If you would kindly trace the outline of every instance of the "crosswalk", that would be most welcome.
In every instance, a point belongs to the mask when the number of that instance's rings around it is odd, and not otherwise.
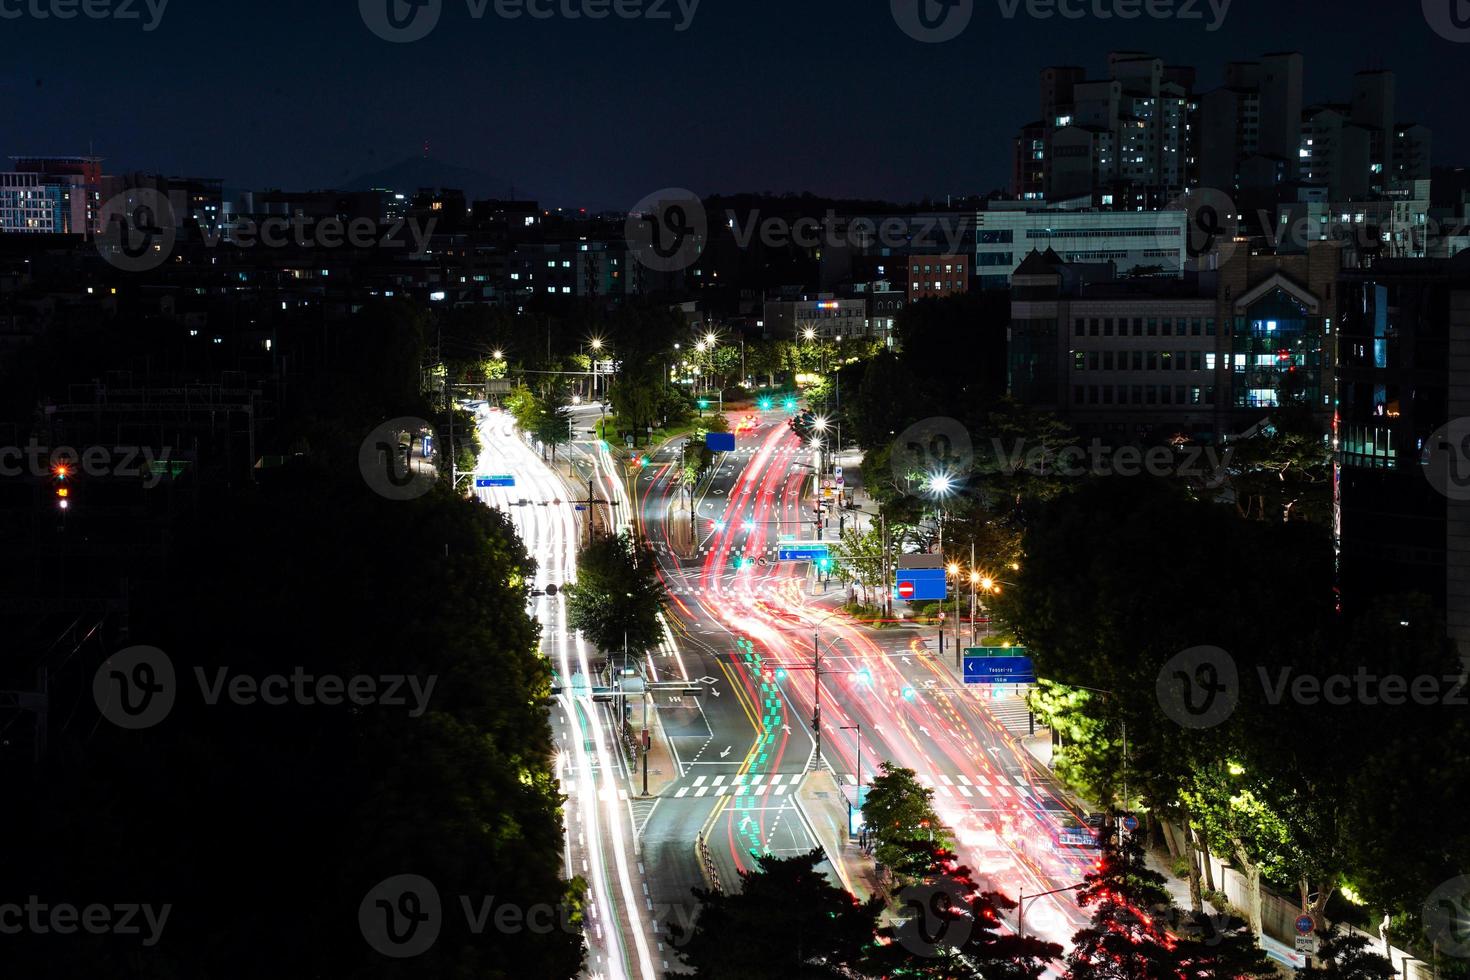
[[[1031,785],[1022,775],[993,772],[988,774],[958,774],[954,776],[942,772],[936,775],[920,774],[916,777],[920,783],[934,791],[936,798],[961,799],[1016,800],[1034,796]]]
[[[1036,795],[1030,783],[1021,775],[994,771],[987,774],[918,774],[919,782],[934,791],[936,798],[963,800],[1023,800]],[[751,795],[782,796],[795,791],[802,781],[804,773],[784,774],[745,773],[695,777],[691,783],[679,787],[674,794],[675,798],[696,798]],[[856,776],[844,773],[840,778],[848,786],[856,786]]]
[[[695,798],[729,796],[761,795],[780,796],[795,790],[802,780],[804,773],[782,774],[745,773],[732,775],[697,776],[690,785],[680,787],[674,794],[675,798],[691,797]]]

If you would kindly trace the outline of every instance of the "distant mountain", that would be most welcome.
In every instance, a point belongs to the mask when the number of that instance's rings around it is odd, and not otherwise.
[[[420,156],[407,158],[384,169],[352,178],[343,185],[342,190],[364,190],[384,188],[403,193],[411,194],[421,188],[452,188],[464,191],[469,200],[499,198],[535,199],[535,195],[524,188],[498,177],[430,158]]]

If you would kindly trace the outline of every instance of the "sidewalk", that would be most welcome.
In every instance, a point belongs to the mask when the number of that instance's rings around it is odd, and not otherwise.
[[[797,805],[803,817],[824,850],[839,879],[839,884],[863,902],[875,894],[888,898],[878,881],[875,863],[848,835],[848,811],[847,800],[833,775],[827,769],[805,775],[796,794]]]

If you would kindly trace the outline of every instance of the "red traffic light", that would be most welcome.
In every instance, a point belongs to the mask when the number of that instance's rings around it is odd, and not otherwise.
[[[59,480],[66,480],[70,475],[70,468],[65,464],[56,464],[53,468],[53,475]]]

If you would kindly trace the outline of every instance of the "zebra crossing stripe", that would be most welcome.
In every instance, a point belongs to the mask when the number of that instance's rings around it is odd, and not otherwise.
[[[950,786],[954,785],[954,784],[950,777],[946,774],[940,772],[939,777],[946,786]]]
[[[706,786],[698,788],[694,795],[697,798],[704,797],[710,788],[711,787]]]
[[[778,796],[782,795],[787,791],[787,786],[783,785],[777,785],[775,788],[775,795]]]
[[[967,786],[961,784],[958,788],[960,792],[964,797],[969,798],[973,796],[973,791]]]
[[[972,785],[969,780],[964,774],[961,774],[957,777],[961,784],[965,786],[969,786]]]
[[[676,792],[675,797],[680,798],[684,797],[689,791],[690,787],[682,787]]]
[[[708,777],[702,776],[698,776],[694,781],[693,785],[697,787],[704,785],[704,780]]]

